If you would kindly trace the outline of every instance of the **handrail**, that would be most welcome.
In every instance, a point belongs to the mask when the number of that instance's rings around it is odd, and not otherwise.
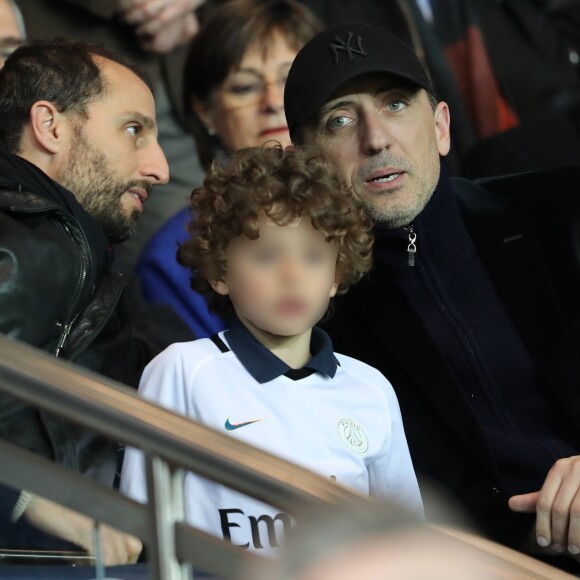
[[[148,505],[143,505],[35,454],[0,440],[0,481],[19,488],[24,488],[137,536],[152,544],[152,577],[158,580],[188,579],[188,569],[183,562],[201,565],[205,570],[228,578],[238,571],[242,562],[258,557],[183,523],[175,506],[165,504],[177,504],[172,483],[180,481],[182,469],[189,470],[289,511],[298,503],[306,507],[322,502],[337,504],[350,501],[373,502],[369,498],[300,467],[208,428],[141,398],[131,389],[67,362],[59,360],[21,342],[0,335],[0,391],[103,434],[108,437],[142,449],[149,458],[149,467],[154,494],[150,489]],[[434,527],[438,531],[480,551],[522,577],[542,579],[568,578],[572,576],[494,543],[466,533]],[[154,497],[162,490],[170,500],[156,507]],[[171,539],[171,553],[161,552],[155,544],[161,539],[164,545]]]
[[[239,491],[286,509],[298,502],[341,501],[363,496],[296,465],[212,429],[142,398],[132,389],[81,367],[54,358],[26,344],[0,336],[0,390],[109,437],[142,449],[148,454],[160,456],[171,464],[193,471]]]
[[[142,449],[149,458],[160,459],[162,464],[189,470],[285,510],[291,510],[293,505],[323,502],[338,503],[351,500],[372,501],[364,496],[296,465],[195,422],[140,397],[132,389],[68,362],[57,359],[29,345],[0,335],[0,391],[100,433],[110,438]],[[170,481],[154,483],[147,508],[95,483],[22,449],[0,441],[0,480],[14,486],[27,489],[149,541],[153,539],[152,552],[154,577],[165,580],[184,577],[176,571],[176,561],[200,563],[209,571],[227,576],[235,570],[247,553],[179,522],[172,510],[171,502],[151,502],[156,488],[171,496]],[[87,489],[87,493],[76,495],[63,492],[62,481]],[[9,469],[2,469],[2,456],[19,459]],[[214,559],[207,556],[217,544],[226,556]],[[176,548],[171,555],[155,552],[166,548],[167,538]],[[50,478],[38,476],[43,472],[51,474]],[[155,526],[143,525],[152,519]],[[168,568],[167,559],[176,560]],[[14,468],[21,461],[24,469]],[[123,513],[131,517],[119,517]]]
[[[116,491],[102,486],[83,476],[64,468],[41,456],[0,440],[0,480],[5,484],[25,489],[106,523],[118,529],[139,537],[146,543],[151,545],[155,538],[153,531],[148,524],[148,507],[125,496]],[[179,560],[194,563],[201,569],[226,577],[232,577],[239,569],[243,561],[258,557],[206,533],[185,524],[180,524],[176,529],[176,555]],[[0,380],[0,391],[3,384]]]

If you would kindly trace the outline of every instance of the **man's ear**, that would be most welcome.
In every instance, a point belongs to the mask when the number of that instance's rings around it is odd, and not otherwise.
[[[55,154],[59,152],[63,145],[63,134],[65,122],[65,118],[57,109],[54,104],[48,101],[37,101],[32,106],[29,112],[31,136],[38,145],[49,153]]]
[[[209,283],[215,292],[223,296],[225,296],[229,294],[229,290],[228,286],[226,282],[222,280],[210,280]]]
[[[442,156],[446,156],[450,150],[450,114],[448,105],[442,101],[438,103],[434,112],[435,132],[439,154]]]

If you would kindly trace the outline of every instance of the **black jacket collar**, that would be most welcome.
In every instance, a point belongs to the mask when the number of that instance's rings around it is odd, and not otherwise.
[[[92,259],[94,280],[98,279],[104,270],[109,268],[112,258],[112,247],[102,229],[96,221],[78,202],[74,194],[49,177],[35,165],[16,155],[0,153],[0,189],[5,189],[17,192],[30,192],[51,201],[73,217],[79,225],[87,239]]]

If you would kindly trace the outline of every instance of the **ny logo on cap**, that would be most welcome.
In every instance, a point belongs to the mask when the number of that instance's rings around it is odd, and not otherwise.
[[[362,46],[362,37],[357,35],[356,38],[356,47],[352,46],[352,42],[355,37],[354,33],[349,31],[346,42],[342,40],[337,36],[335,36],[334,41],[329,44],[329,48],[333,51],[335,64],[338,64],[339,60],[339,50],[345,51],[348,57],[348,61],[352,61],[354,58],[354,54],[358,54],[365,57],[368,55]]]

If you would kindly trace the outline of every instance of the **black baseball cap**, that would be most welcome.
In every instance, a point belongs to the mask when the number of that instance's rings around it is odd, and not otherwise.
[[[382,72],[400,77],[432,93],[431,84],[426,72],[410,46],[392,33],[382,28],[346,22],[326,29],[310,40],[298,53],[292,65],[285,85],[284,102],[286,118],[291,137],[297,127],[306,122],[316,115],[327,100],[346,82],[364,73]]]

